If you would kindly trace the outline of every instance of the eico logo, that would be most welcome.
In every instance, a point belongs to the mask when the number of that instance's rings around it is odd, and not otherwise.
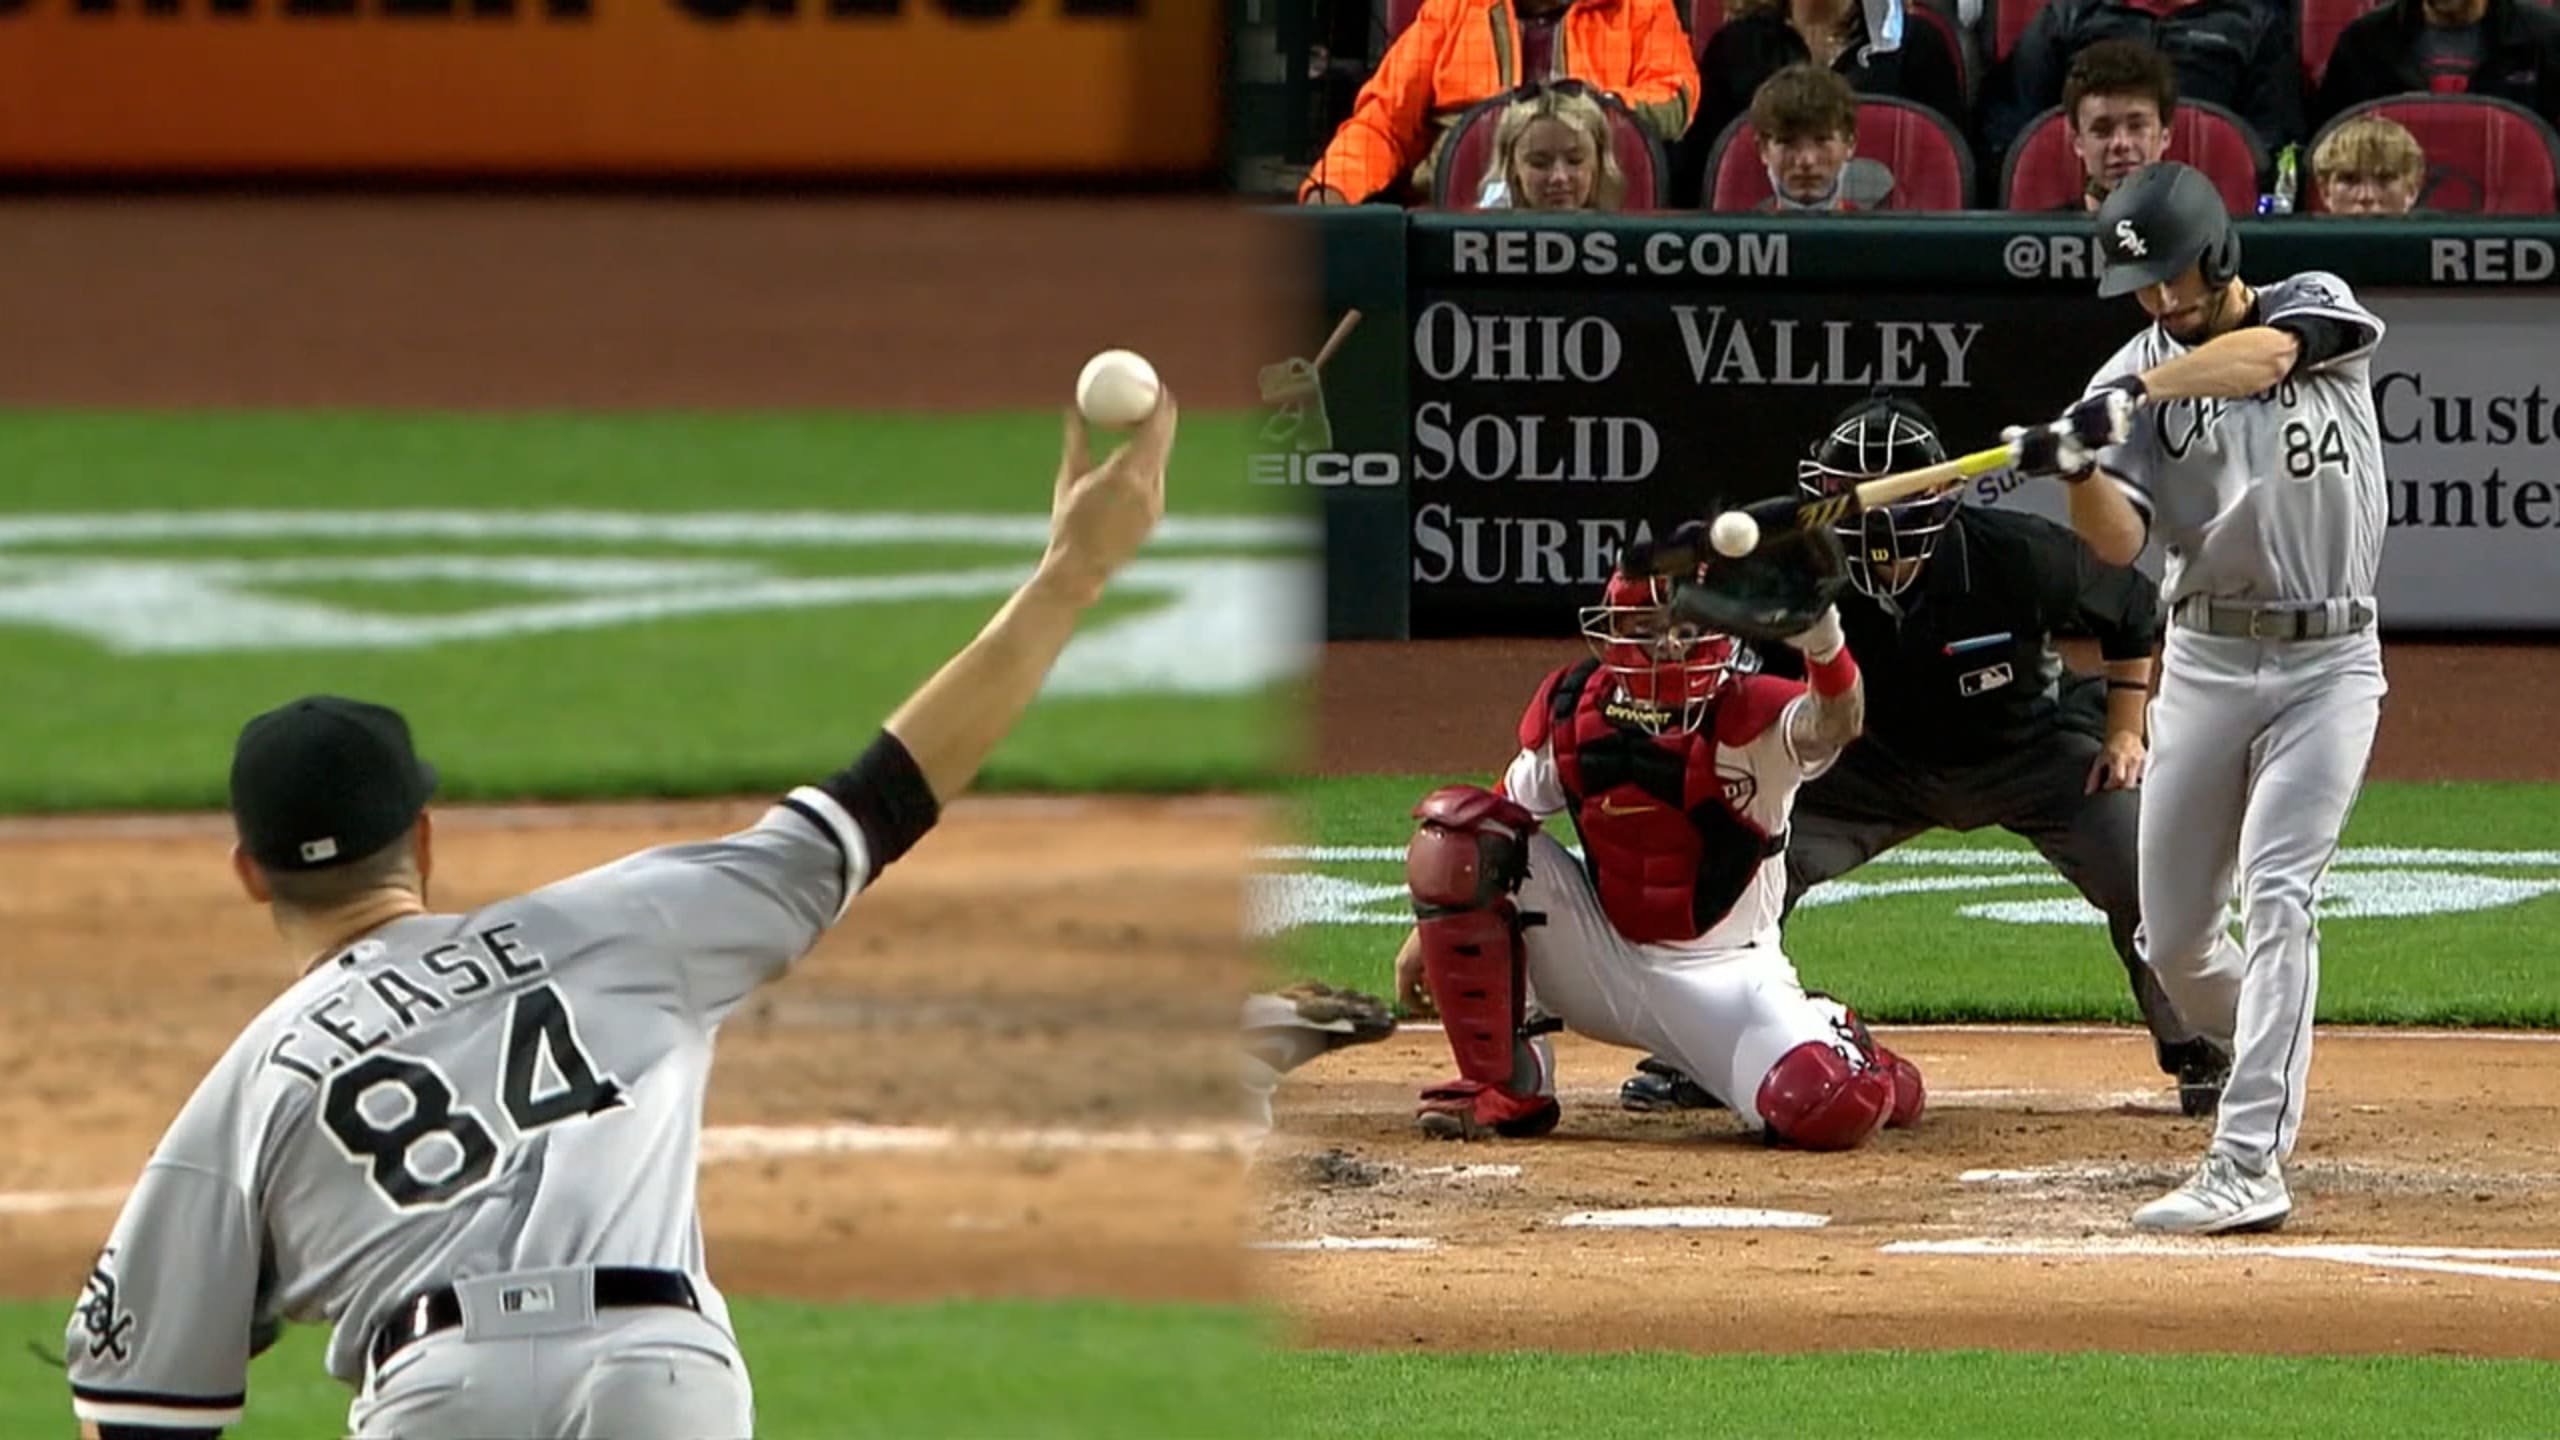
[[[1293,452],[1284,454],[1258,454],[1250,457],[1249,477],[1253,483],[1284,486],[1301,485],[1324,487],[1384,487],[1399,484],[1402,470],[1401,456],[1386,452]]]

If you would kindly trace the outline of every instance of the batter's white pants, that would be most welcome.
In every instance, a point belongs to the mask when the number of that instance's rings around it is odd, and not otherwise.
[[[2183,1019],[2234,1053],[2233,1067],[2221,1101],[2212,1148],[2254,1170],[2291,1154],[2303,1115],[2319,969],[2315,899],[2363,781],[2386,685],[2376,633],[2289,642],[2213,636],[2172,625],[2150,718],[2150,760],[2141,789],[2139,872],[2143,919],[2136,943]],[[2236,865],[2246,944],[2235,944],[2227,931]]]
[[[587,1327],[542,1334],[476,1334],[472,1323],[411,1343],[368,1380],[350,1410],[350,1433],[359,1440],[749,1440],[754,1432],[753,1395],[747,1368],[732,1339],[714,1322],[692,1311],[669,1307],[597,1310]]]
[[[1546,921],[1525,931],[1530,1003],[1589,1039],[1646,1051],[1671,1061],[1750,1122],[1766,1128],[1755,1102],[1761,1082],[1779,1057],[1809,1040],[1851,1051],[1835,1023],[1841,1010],[1806,995],[1792,965],[1775,942],[1704,955],[1627,941],[1608,921],[1580,863],[1564,846],[1542,832],[1530,841],[1529,875],[1516,902],[1523,910],[1543,913]],[[1543,1093],[1554,1093],[1553,1066],[1542,1056]]]

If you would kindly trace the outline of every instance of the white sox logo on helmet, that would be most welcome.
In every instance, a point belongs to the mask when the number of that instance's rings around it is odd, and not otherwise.
[[[2134,227],[2131,219],[2119,219],[2114,228],[2114,233],[2120,248],[2127,254],[2138,257],[2147,255],[2147,244]]]

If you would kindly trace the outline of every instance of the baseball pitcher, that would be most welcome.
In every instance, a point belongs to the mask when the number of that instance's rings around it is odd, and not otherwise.
[[[2135,295],[2153,323],[2123,346],[2058,422],[2010,436],[2021,469],[2066,480],[2072,524],[2104,559],[2129,564],[2152,534],[2166,541],[2163,596],[2170,613],[2140,816],[2141,949],[2180,1014],[2234,1054],[2209,1153],[2185,1185],[2133,1213],[2139,1228],[2202,1234],[2276,1228],[2294,1208],[2281,1165],[2295,1144],[2305,1099],[2320,959],[2313,904],[2361,785],[2386,688],[2373,592],[2387,523],[2384,465],[2370,387],[2370,360],[2385,328],[2337,276],[2315,271],[2256,287],[2239,276],[2239,243],[2211,181],[2185,165],[2165,161],[2134,173],[2098,211],[2103,296]],[[2225,927],[2236,865],[2247,940],[2235,946]]]
[[[1400,993],[1418,1010],[1437,1009],[1458,1065],[1458,1077],[1423,1092],[1417,1123],[1441,1138],[1544,1135],[1560,1120],[1549,1034],[1558,1028],[1667,1057],[1755,1127],[1810,1149],[1852,1149],[1883,1125],[1916,1123],[1926,1099],[1918,1070],[1875,1043],[1845,1006],[1805,992],[1778,942],[1788,816],[1801,783],[1826,769],[1861,728],[1863,686],[1832,604],[1772,624],[1806,658],[1807,684],[1737,672],[1738,637],[1682,618],[1670,580],[1625,563],[1581,621],[1595,657],[1549,674],[1525,711],[1516,755],[1495,790],[1455,784],[1423,799],[1407,872],[1418,922],[1397,960]],[[1540,828],[1542,818],[1568,815],[1585,853],[1580,861]],[[1805,543],[1837,563],[1837,542],[1824,530]]]
[[[248,1363],[287,1321],[331,1324],[327,1370],[355,1391],[349,1425],[357,1437],[693,1440],[753,1433],[752,1388],[720,1295],[706,1274],[695,1187],[703,1096],[719,1025],[753,989],[786,973],[878,875],[922,838],[1034,696],[1078,619],[1155,526],[1176,419],[1170,394],[1119,453],[1092,467],[1071,413],[1044,559],[985,629],[896,711],[848,768],[786,795],[749,828],[711,840],[662,846],[464,914],[429,906],[435,839],[426,806],[437,782],[396,711],[332,696],[306,698],[254,718],[239,733],[230,779],[235,869],[249,898],[266,906],[301,977],[247,1027],[175,1117],[114,1226],[67,1326],[69,1376],[82,1434],[112,1440],[212,1437],[243,1416]]]

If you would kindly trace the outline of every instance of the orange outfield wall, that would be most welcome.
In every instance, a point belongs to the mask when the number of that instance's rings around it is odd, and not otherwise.
[[[1225,32],[1221,0],[19,0],[0,0],[0,169],[21,174],[288,172],[582,173],[868,171],[904,174],[1184,174],[1214,167],[1223,120],[1220,70]]]

